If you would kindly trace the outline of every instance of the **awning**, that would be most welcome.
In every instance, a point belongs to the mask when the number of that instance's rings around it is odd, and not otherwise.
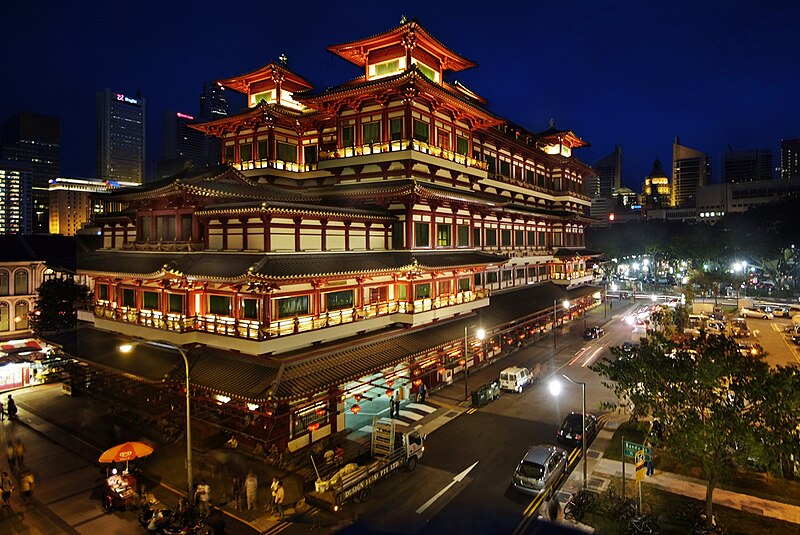
[[[32,352],[41,351],[42,347],[38,341],[33,339],[26,339],[22,340],[13,340],[0,343],[0,352],[4,353],[8,355],[26,352]]]

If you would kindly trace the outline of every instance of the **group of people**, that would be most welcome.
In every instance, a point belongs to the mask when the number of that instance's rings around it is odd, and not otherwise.
[[[6,414],[9,420],[16,420],[18,411],[16,404],[11,394],[8,394],[7,403],[5,407],[0,401],[0,421],[5,420]]]
[[[6,444],[6,451],[9,468],[13,473],[17,474],[17,479],[20,487],[20,491],[23,502],[27,504],[31,502],[35,483],[35,479],[34,475],[25,465],[25,446],[21,439],[13,440],[9,439]],[[11,504],[10,500],[12,493],[15,489],[14,481],[8,472],[3,471],[0,475],[0,494],[3,506],[10,508]]]
[[[237,476],[233,476],[231,484],[231,494],[235,510],[243,510],[245,505],[247,511],[258,510],[258,479],[254,472],[250,471],[244,480]],[[269,505],[266,506],[266,511],[275,514],[282,520],[284,519],[284,508],[285,492],[282,481],[276,476],[273,476],[270,487],[271,497]],[[244,493],[245,504],[242,503],[242,496]]]

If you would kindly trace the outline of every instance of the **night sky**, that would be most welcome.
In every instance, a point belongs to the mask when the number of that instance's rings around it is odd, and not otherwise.
[[[673,139],[711,155],[715,182],[720,175],[721,155],[730,144],[734,149],[772,149],[774,166],[778,166],[780,138],[800,137],[800,1],[677,1],[463,2],[231,2],[222,1],[52,2],[10,0],[4,3],[0,35],[3,81],[0,85],[0,119],[22,110],[61,117],[63,176],[95,176],[95,91],[105,88],[132,95],[141,90],[148,107],[148,170],[161,156],[161,124],[164,109],[196,114],[203,82],[251,71],[286,54],[290,68],[319,87],[335,85],[359,75],[363,71],[326,51],[324,47],[376,34],[398,25],[401,15],[416,18],[431,34],[480,66],[451,76],[488,99],[490,110],[535,132],[546,130],[552,117],[558,128],[573,130],[592,145],[576,153],[587,164],[611,152],[617,143],[623,146],[623,182],[638,191],[656,155],[669,167]],[[245,102],[235,99],[236,110]],[[297,6],[293,11],[277,5]]]

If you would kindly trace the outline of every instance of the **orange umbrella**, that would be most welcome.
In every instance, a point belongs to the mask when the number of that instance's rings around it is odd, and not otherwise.
[[[147,456],[153,452],[153,448],[145,443],[137,442],[128,442],[114,446],[106,451],[100,456],[99,461],[103,463],[122,462],[127,462],[135,458]]]

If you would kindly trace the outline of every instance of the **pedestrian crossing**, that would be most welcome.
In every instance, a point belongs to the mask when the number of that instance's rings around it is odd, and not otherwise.
[[[437,408],[426,403],[412,402],[401,407],[399,411],[399,417],[393,418],[394,420],[411,425],[421,420],[426,416],[435,412]],[[367,434],[371,434],[373,429],[372,425],[366,425],[356,430]],[[388,417],[383,417],[382,419],[388,420]]]

